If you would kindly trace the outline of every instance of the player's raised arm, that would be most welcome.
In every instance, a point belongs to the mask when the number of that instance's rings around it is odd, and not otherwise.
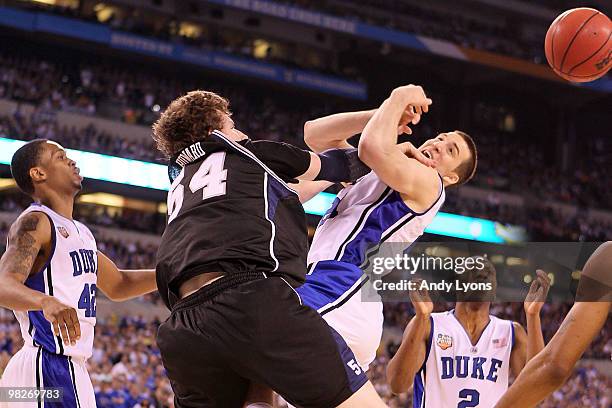
[[[154,269],[138,270],[124,270],[118,269],[114,262],[98,250],[98,288],[108,297],[114,301],[122,301],[138,297],[157,290],[156,278]]]
[[[374,115],[375,110],[368,111],[350,112],[339,113],[323,117],[308,121],[304,124],[304,142],[316,153],[321,153],[331,149],[349,149],[354,147],[346,141],[356,134],[361,133],[369,120]],[[300,202],[304,203],[335,183],[327,181],[312,181],[302,180],[290,186],[297,192],[300,198]]]
[[[418,123],[421,113],[427,112],[432,99],[427,98],[422,88],[418,86],[409,85],[396,88],[382,104],[368,123],[363,131],[359,144],[359,156],[364,163],[374,170],[383,182],[398,192],[410,195],[415,191],[419,191],[421,195],[437,197],[439,191],[438,174],[434,167],[434,161],[426,157],[420,152],[409,145],[397,145],[398,125],[408,131],[407,122],[402,124],[402,118],[408,117],[412,123]],[[428,167],[406,154],[418,155],[420,162],[429,163]]]
[[[50,254],[51,228],[48,218],[41,212],[30,212],[19,217],[12,226],[9,232],[8,243],[6,251],[0,260],[0,306],[16,311],[29,311],[42,310],[45,318],[52,324],[55,336],[61,335],[65,344],[75,344],[80,337],[80,329],[77,314],[75,309],[60,302],[55,298],[44,293],[27,287],[25,283],[27,278],[32,274],[34,266],[43,266]]]
[[[259,159],[282,178],[287,181],[295,180],[341,182],[352,182],[367,174],[370,170],[358,157],[357,149],[353,148],[347,149],[331,149],[321,153],[315,153],[307,151],[286,143],[267,141],[256,141],[247,146]]]
[[[368,122],[377,110],[338,113],[308,121],[304,124],[304,140],[309,147],[315,152],[319,153],[332,148],[349,148],[354,147],[346,140],[362,132]]]
[[[427,349],[427,342],[432,329],[430,320],[430,316],[433,310],[433,304],[430,299],[426,289],[410,291],[410,297],[416,313],[405,329],[401,345],[396,353],[391,359],[386,370],[387,379],[393,393],[398,394],[408,391],[417,373],[422,366],[426,359]],[[421,281],[414,281],[418,283]]]
[[[600,332],[608,317],[612,304],[610,300],[610,288],[609,284],[612,273],[612,243],[608,242],[601,245],[591,256],[584,268],[578,291],[579,300],[594,300],[576,302],[564,320],[560,328],[545,348],[531,360],[530,360],[516,380],[496,405],[496,408],[530,408],[535,406],[563,384],[570,375],[575,365],[586,349]],[[601,298],[596,299],[580,298],[582,292],[584,297],[584,287],[593,281],[597,282],[597,290],[601,290],[601,286],[607,286]]]
[[[519,375],[528,361],[538,354],[545,346],[541,325],[540,314],[548,293],[550,286],[550,279],[544,271],[538,270],[536,273],[536,277],[532,283],[529,291],[524,302],[524,307],[527,323],[527,331],[517,322],[513,322],[514,334],[514,343],[511,355],[510,366],[512,372],[515,377]]]
[[[525,300],[524,305],[527,323],[527,361],[531,360],[534,356],[538,354],[545,346],[540,316],[541,311],[549,291],[551,281],[547,274],[541,270],[536,270],[536,278],[532,283],[528,294]]]

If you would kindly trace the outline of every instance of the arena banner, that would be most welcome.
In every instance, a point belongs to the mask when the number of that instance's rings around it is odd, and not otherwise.
[[[44,32],[101,44],[131,52],[193,64],[220,71],[233,73],[244,76],[253,77],[320,92],[360,100],[367,100],[367,85],[359,82],[304,70],[292,69],[279,65],[217,51],[208,51],[114,30],[105,25],[37,12],[29,12],[0,6],[0,25],[8,26],[27,31]]]
[[[447,41],[364,23],[319,12],[310,11],[299,7],[277,3],[271,0],[206,0],[210,3],[237,8],[334,31],[348,34],[442,56],[489,66],[508,71],[553,81],[564,82],[546,66],[527,61],[459,46]],[[605,77],[596,81],[578,84],[568,83],[570,85],[589,88],[603,92],[612,92],[612,80]]]
[[[169,189],[170,184],[168,178],[166,166],[159,164],[71,149],[67,149],[69,157],[77,162],[82,176],[91,179],[165,191]],[[463,216],[449,213],[439,212],[425,231],[426,233],[475,241],[495,243],[501,244],[506,243],[516,244],[527,240],[524,228],[512,225],[507,225],[491,220]],[[305,212],[312,215],[323,216],[333,204],[336,195],[322,192],[304,204]],[[25,143],[25,141],[5,138],[0,138],[0,165],[9,165],[14,152]]]

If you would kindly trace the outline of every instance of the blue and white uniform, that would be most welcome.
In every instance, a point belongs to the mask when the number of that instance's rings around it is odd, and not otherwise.
[[[0,380],[0,387],[14,387],[63,388],[63,401],[59,403],[48,402],[10,403],[0,403],[0,407],[90,408],[96,406],[94,392],[86,367],[85,362],[92,354],[94,331],[96,320],[96,288],[98,263],[96,242],[90,230],[80,222],[67,219],[44,205],[33,204],[22,213],[41,212],[48,216],[51,226],[51,255],[41,270],[28,278],[25,283],[28,288],[53,296],[63,303],[76,309],[80,324],[81,336],[75,345],[64,345],[60,337],[54,335],[52,324],[46,320],[42,311],[14,312],[19,323],[25,346],[11,358]]]
[[[415,377],[413,407],[422,408],[457,407],[461,408],[478,407],[493,407],[508,388],[508,384],[511,354],[514,342],[514,329],[512,321],[500,319],[489,315],[490,321],[474,346],[466,332],[452,311],[431,314],[431,331],[427,346],[425,363]]]
[[[362,268],[366,260],[366,251],[383,242],[403,243],[407,248],[421,236],[444,202],[445,194],[441,178],[439,196],[433,205],[424,212],[416,212],[409,208],[398,193],[382,182],[374,172],[370,172],[356,183],[342,190],[329,210],[319,223],[308,256],[309,271],[304,284],[297,289],[305,304],[317,310],[324,318],[345,340],[355,355],[361,367],[366,370],[375,357],[382,335],[383,324],[382,303],[378,297],[373,301],[362,301],[360,290],[367,280]]]

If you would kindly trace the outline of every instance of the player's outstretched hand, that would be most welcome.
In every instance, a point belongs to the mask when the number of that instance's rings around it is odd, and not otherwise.
[[[76,310],[75,309],[60,302],[55,298],[50,296],[43,301],[42,305],[44,316],[52,325],[55,336],[61,335],[61,337],[65,345],[75,345],[77,340],[79,340],[81,335],[79,322]]]
[[[429,167],[435,168],[436,164],[434,160],[431,159],[426,156],[411,143],[409,142],[405,142],[397,145],[398,148],[407,156],[415,159],[421,163]]]
[[[536,276],[531,285],[528,293],[524,302],[525,313],[531,315],[535,315],[539,314],[547,297],[551,282],[549,276],[542,270],[536,270]]]
[[[432,301],[426,288],[420,289],[423,279],[413,279],[412,282],[414,282],[413,287],[415,287],[415,290],[410,290],[409,295],[410,299],[415,310],[416,315],[424,317],[429,317],[433,310],[434,306]]]

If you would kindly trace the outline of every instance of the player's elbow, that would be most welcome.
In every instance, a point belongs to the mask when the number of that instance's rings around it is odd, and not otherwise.
[[[111,284],[99,282],[98,285],[106,297],[110,300],[114,302],[121,302],[126,300],[129,298],[126,294],[125,285],[123,281],[118,281]]]
[[[560,387],[567,379],[571,374],[573,370],[574,365],[561,359],[554,356],[550,356],[543,362],[544,370],[544,377],[547,382],[556,388]]]
[[[309,148],[316,152],[320,151],[320,147],[317,142],[317,138],[315,129],[316,125],[313,120],[305,121],[303,130],[304,134],[304,141]]]
[[[114,302],[120,302],[125,300],[119,288],[113,288],[115,287],[109,288],[108,287],[102,290],[106,297],[110,300]]]
[[[370,168],[374,169],[377,163],[381,163],[381,160],[383,160],[384,152],[373,142],[366,138],[362,138],[358,146],[358,155],[360,160]]]

